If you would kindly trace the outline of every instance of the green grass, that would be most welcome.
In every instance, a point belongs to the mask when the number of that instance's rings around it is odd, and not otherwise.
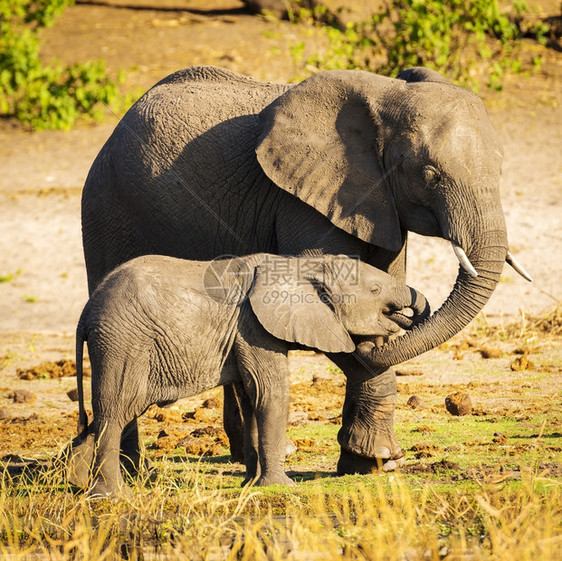
[[[457,559],[554,559],[560,551],[560,482],[543,477],[531,470],[522,469],[520,480],[490,484],[475,479],[470,486],[442,489],[430,479],[414,481],[400,474],[317,479],[300,484],[295,488],[241,489],[232,487],[228,477],[205,473],[205,463],[185,463],[162,462],[154,476],[134,482],[134,497],[130,502],[87,501],[82,494],[60,484],[61,472],[56,468],[14,480],[5,474],[0,487],[0,553],[22,557],[33,554],[52,559],[118,559],[125,549],[131,559],[151,552],[167,559],[261,559],[309,559],[314,551],[319,559],[439,559],[446,550]]]
[[[74,560],[149,559],[261,559],[478,560],[550,560],[562,558],[562,416],[560,393],[560,349],[549,333],[560,335],[560,311],[540,322],[522,317],[520,323],[492,327],[481,319],[467,335],[470,345],[462,338],[403,367],[422,375],[400,376],[395,429],[407,456],[406,467],[400,472],[336,477],[338,424],[330,422],[342,410],[334,395],[342,399],[340,382],[295,386],[297,402],[326,420],[301,420],[290,426],[289,435],[300,449],[286,461],[286,470],[297,483],[296,487],[240,488],[244,467],[229,462],[226,448],[220,448],[216,457],[187,456],[181,447],[165,453],[149,447],[163,428],[173,433],[174,421],[142,417],[141,428],[155,469],[130,482],[134,497],[129,501],[88,500],[81,491],[66,484],[62,465],[29,468],[26,475],[0,468],[0,558]],[[473,400],[473,415],[453,418],[445,409],[444,398],[455,390],[468,392]],[[512,371],[510,365],[517,347],[527,345],[535,369]],[[415,393],[425,402],[426,408],[411,410],[406,401]],[[480,350],[496,346],[503,352],[484,360]],[[306,367],[314,375],[321,366],[307,356]],[[187,423],[178,428],[189,431],[198,425]],[[19,425],[4,424],[12,432]]]

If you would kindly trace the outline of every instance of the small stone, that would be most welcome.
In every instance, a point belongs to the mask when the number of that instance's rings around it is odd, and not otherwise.
[[[446,408],[449,413],[454,416],[462,416],[469,415],[472,410],[472,404],[471,400],[469,396],[462,392],[458,391],[446,397],[445,402]]]
[[[11,418],[11,415],[7,408],[0,408],[0,420],[7,419]]]
[[[27,390],[23,389],[13,391],[12,398],[14,403],[34,403],[36,399],[36,395]]]
[[[420,442],[413,445],[411,449],[415,454],[414,455],[416,459],[428,458],[433,457],[437,454],[442,451],[442,448],[432,443]]]
[[[159,450],[166,451],[171,451],[175,449],[180,437],[173,435],[170,436],[164,436],[157,438],[153,445],[154,448]]]
[[[506,445],[508,441],[508,438],[506,434],[502,433],[494,433],[493,440],[492,438],[493,443],[500,445]]]
[[[215,409],[220,408],[220,404],[218,400],[215,398],[208,398],[203,402],[202,407],[206,409]]]
[[[420,425],[411,430],[413,431],[411,432],[417,432],[425,434],[428,434],[435,431],[436,430],[432,427],[428,425]]]
[[[407,404],[413,409],[425,409],[426,405],[423,400],[419,397],[415,395],[413,395],[408,399]]]
[[[71,401],[75,402],[78,401],[79,398],[78,393],[78,389],[76,388],[73,389],[68,391],[67,394],[67,395]]]
[[[208,438],[195,438],[192,436],[186,436],[177,442],[176,446],[185,448],[186,453],[188,454],[200,456],[217,456],[221,454],[223,450],[222,446],[218,443]]]
[[[181,414],[178,410],[174,409],[161,409],[154,415],[154,419],[159,422],[168,423],[182,423],[183,419]]]
[[[222,411],[214,409],[210,409],[199,407],[195,409],[193,414],[193,418],[197,423],[213,424],[221,421],[222,415]]]
[[[535,365],[528,359],[527,355],[523,355],[516,358],[511,363],[510,367],[512,371],[516,371],[535,370]]]
[[[482,347],[479,351],[483,359],[489,359],[500,358],[503,356],[503,352],[500,349],[491,347]]]

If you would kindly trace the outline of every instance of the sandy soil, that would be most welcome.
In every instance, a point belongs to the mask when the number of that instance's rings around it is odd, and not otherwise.
[[[80,126],[69,132],[30,133],[9,122],[0,123],[0,322],[0,410],[9,408],[9,415],[29,415],[29,404],[14,404],[13,388],[30,386],[16,378],[17,369],[73,356],[73,332],[87,293],[80,234],[80,191],[93,159],[118,120],[111,115],[101,124]],[[107,59],[109,71],[131,67],[126,84],[144,89],[172,71],[193,64],[216,64],[265,80],[286,81],[294,74],[287,48],[297,33],[291,25],[244,14],[238,1],[169,0],[161,3],[162,10],[135,10],[97,5],[79,5],[67,10],[58,23],[45,34],[45,57],[56,56],[65,62],[100,57]],[[562,156],[561,96],[562,56],[552,49],[544,51],[543,71],[528,78],[510,77],[502,94],[484,93],[492,121],[503,143],[505,152],[501,190],[512,252],[535,279],[529,284],[506,266],[503,278],[484,312],[494,321],[506,321],[522,313],[534,315],[561,302],[562,210]],[[426,294],[435,309],[449,292],[456,273],[456,261],[447,243],[413,235],[410,243],[408,281]],[[39,414],[68,414],[76,408],[65,394],[75,383],[69,379],[35,381],[32,389],[40,398],[33,408]],[[113,0],[112,4],[147,7],[156,3]],[[326,368],[325,360],[320,357],[312,370]],[[556,10],[556,2],[542,2],[545,10]],[[365,9],[365,2],[356,2],[358,9]],[[302,371],[298,361],[293,370]]]

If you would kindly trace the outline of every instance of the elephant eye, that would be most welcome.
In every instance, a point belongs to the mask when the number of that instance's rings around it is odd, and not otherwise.
[[[381,290],[381,286],[376,284],[372,286],[370,290],[373,295],[377,295],[380,294]]]
[[[426,166],[423,170],[424,179],[427,186],[430,187],[434,187],[440,182],[441,176],[439,172],[435,167],[431,166]]]

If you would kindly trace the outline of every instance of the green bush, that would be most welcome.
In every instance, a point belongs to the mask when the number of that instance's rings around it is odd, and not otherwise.
[[[69,129],[79,116],[86,115],[92,118],[100,117],[103,107],[118,102],[119,92],[116,83],[107,76],[104,61],[91,61],[84,64],[75,64],[65,67],[58,64],[44,66],[40,59],[40,33],[43,28],[52,24],[68,5],[73,4],[74,0],[0,0],[0,115],[12,116],[34,129]]]
[[[501,89],[503,76],[506,70],[518,71],[522,64],[514,55],[514,50],[521,35],[520,27],[500,12],[497,0],[450,0],[446,2],[439,0],[388,0],[384,9],[367,20],[348,23],[345,27],[325,26],[319,28],[328,45],[326,49],[305,58],[305,44],[301,43],[293,47],[292,54],[297,61],[304,61],[309,70],[352,69],[361,69],[393,76],[403,69],[414,66],[425,66],[439,71],[455,82],[476,89],[483,78],[489,87]],[[516,2],[513,6],[518,17],[528,9],[523,2]],[[544,35],[544,28],[539,31]]]

